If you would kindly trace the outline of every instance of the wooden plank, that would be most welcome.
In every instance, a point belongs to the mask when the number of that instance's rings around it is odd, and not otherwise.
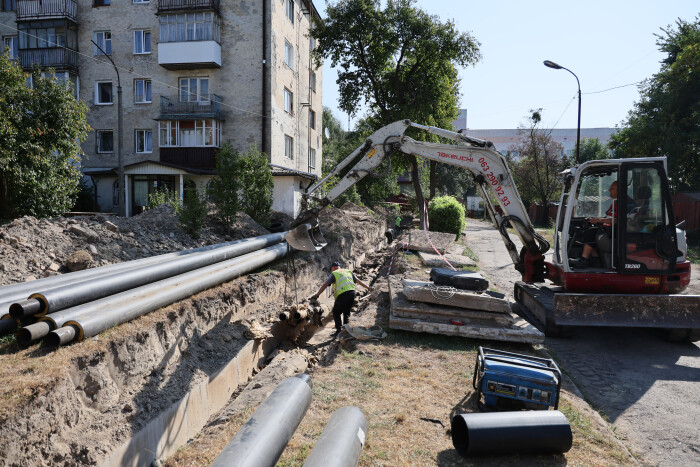
[[[499,313],[511,313],[510,303],[503,294],[487,291],[480,293],[459,289],[454,289],[454,294],[446,294],[437,290],[431,290],[431,286],[436,287],[432,282],[404,279],[403,282],[403,293],[407,299],[416,302],[432,303],[438,305]]]

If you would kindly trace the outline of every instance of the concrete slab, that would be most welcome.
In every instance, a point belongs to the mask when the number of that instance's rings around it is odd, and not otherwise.
[[[453,245],[456,239],[456,235],[454,234],[438,232],[427,232],[428,239],[426,236],[426,232],[422,230],[410,230],[407,235],[409,246],[409,250],[430,252],[434,253],[435,251],[431,244],[432,243],[442,255]]]
[[[500,313],[511,313],[510,302],[506,300],[504,295],[496,292],[486,291],[479,293],[456,288],[447,293],[444,288],[438,290],[432,282],[408,279],[404,279],[402,285],[403,289],[403,293],[407,299],[416,302],[432,303],[438,305]]]
[[[433,267],[449,267],[445,262],[438,254],[421,251],[418,251],[418,255],[425,265]],[[476,266],[476,263],[470,258],[465,256],[446,253],[442,255],[456,268],[460,268],[466,266]]]

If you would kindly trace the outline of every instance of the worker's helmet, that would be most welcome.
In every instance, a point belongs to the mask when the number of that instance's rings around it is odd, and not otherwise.
[[[336,267],[341,267],[341,264],[338,262],[336,261],[331,264],[331,268]]]

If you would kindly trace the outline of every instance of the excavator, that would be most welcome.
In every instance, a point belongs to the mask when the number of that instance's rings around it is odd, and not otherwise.
[[[563,171],[563,188],[556,218],[553,246],[536,231],[530,220],[504,156],[496,150],[493,143],[448,130],[403,120],[392,123],[379,129],[321,180],[306,190],[305,199],[316,201],[316,207],[305,211],[297,217],[286,239],[292,247],[305,251],[317,251],[326,244],[317,219],[319,211],[330,204],[349,188],[374,171],[393,153],[400,152],[464,168],[471,173],[495,228],[502,238],[515,267],[523,278],[514,285],[515,311],[549,336],[569,335],[575,326],[657,327],[671,341],[692,342],[700,339],[700,295],[680,295],[690,283],[691,272],[684,221],[676,225],[668,182],[666,157],[654,157],[599,160],[585,162]],[[410,128],[426,132],[452,142],[448,144],[418,141],[403,134]],[[337,183],[322,197],[314,196],[331,177],[339,177]],[[591,220],[604,218],[607,208],[609,225],[596,229]],[[582,261],[587,247],[596,254],[593,261]],[[509,225],[523,246],[519,249],[510,237]],[[617,187],[615,200],[611,187],[614,181]],[[611,204],[616,212],[610,217]]]

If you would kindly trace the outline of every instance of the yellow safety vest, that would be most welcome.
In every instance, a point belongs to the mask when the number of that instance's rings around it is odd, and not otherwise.
[[[333,287],[334,299],[337,299],[339,295],[343,293],[348,291],[355,290],[355,284],[352,276],[352,272],[346,269],[339,269],[331,273],[334,275],[335,281]]]

